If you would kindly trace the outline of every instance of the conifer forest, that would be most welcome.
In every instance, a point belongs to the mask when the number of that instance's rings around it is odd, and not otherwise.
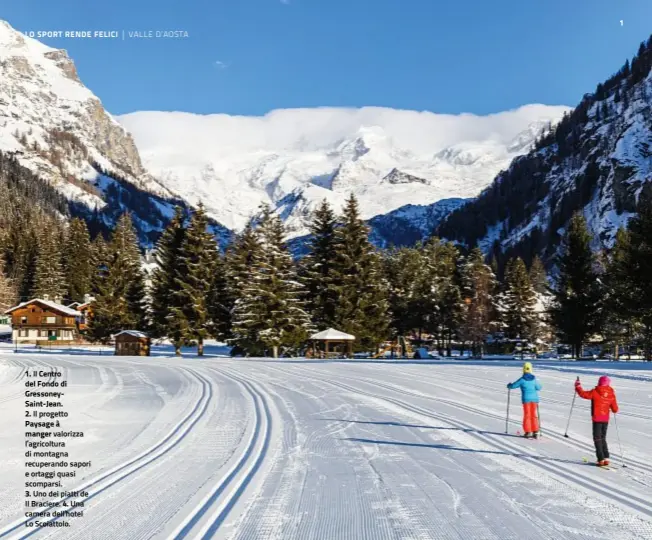
[[[325,200],[313,215],[306,256],[294,259],[285,241],[286,231],[280,217],[264,205],[229,246],[219,246],[202,205],[193,211],[180,206],[159,239],[153,253],[155,263],[148,271],[130,215],[125,212],[107,237],[99,232],[92,236],[84,220],[68,216],[65,203],[50,186],[17,167],[10,158],[0,159],[0,189],[8,195],[0,200],[0,307],[4,311],[19,301],[46,297],[67,304],[93,297],[93,311],[86,338],[94,342],[107,343],[113,334],[125,329],[147,331],[155,338],[170,340],[179,355],[183,346],[195,346],[201,356],[206,339],[217,339],[233,345],[233,354],[257,356],[300,355],[311,333],[331,327],[356,336],[354,351],[374,353],[383,342],[405,335],[418,345],[426,342],[446,356],[454,346],[478,355],[488,352],[512,352],[515,341],[527,342],[540,350],[553,343],[568,346],[573,357],[580,357],[586,344],[597,343],[610,352],[641,350],[648,361],[652,359],[652,212],[652,200],[646,192],[640,197],[636,215],[619,231],[613,250],[596,253],[585,219],[579,213],[573,216],[564,234],[557,256],[546,265],[536,256],[527,264],[519,257],[500,262],[475,246],[468,247],[435,237],[412,247],[378,249],[369,241],[369,229],[360,216],[357,200],[351,195],[341,215],[337,215]]]

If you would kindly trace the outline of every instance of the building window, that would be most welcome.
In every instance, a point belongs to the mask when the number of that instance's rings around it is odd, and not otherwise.
[[[27,318],[26,316],[22,316],[20,320],[21,324],[27,324]]]
[[[28,337],[29,335],[29,330],[25,329],[20,329],[18,332],[18,337]]]

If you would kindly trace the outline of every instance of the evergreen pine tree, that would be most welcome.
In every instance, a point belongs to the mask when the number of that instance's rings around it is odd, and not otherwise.
[[[652,361],[652,189],[643,188],[637,206],[637,214],[628,222],[629,244],[626,248],[626,273],[628,280],[623,286],[630,288],[630,293],[624,298],[628,307],[627,312],[631,315],[632,319],[639,322],[643,328],[643,343],[646,360]]]
[[[347,202],[335,235],[336,253],[331,269],[332,280],[330,286],[337,300],[334,321],[338,329],[356,336],[355,347],[360,350],[374,349],[387,337],[389,321],[388,306],[386,295],[387,285],[383,279],[380,259],[368,238],[369,230],[360,217],[356,198],[352,194]]]
[[[177,332],[186,341],[196,340],[198,357],[204,355],[204,342],[211,334],[211,321],[209,309],[209,297],[217,265],[218,256],[216,239],[208,230],[208,218],[201,202],[198,208],[192,216],[179,251],[179,261],[175,279],[174,306],[168,319],[173,332]]]
[[[305,341],[311,328],[310,318],[304,308],[305,290],[299,281],[293,260],[284,242],[285,231],[281,219],[266,206],[262,209],[262,216],[257,232],[260,246],[252,262],[252,272],[250,281],[245,285],[235,307],[233,329],[236,344],[242,349],[248,352],[258,352],[262,349],[271,349],[273,357],[277,358],[282,347],[298,348]]]
[[[65,279],[64,270],[62,264],[61,247],[59,241],[57,227],[47,227],[42,228],[38,235],[38,246],[34,282],[34,286],[31,296],[33,297],[52,300],[61,302],[67,289]]]
[[[537,321],[538,317],[535,310],[536,302],[536,294],[532,286],[524,261],[519,257],[508,262],[505,274],[505,288],[501,298],[506,334],[511,339],[521,339],[534,341],[537,337],[538,327]]]
[[[214,338],[226,341],[232,337],[232,312],[234,300],[233,292],[229,288],[228,272],[226,258],[218,254],[215,263],[215,268],[208,299],[209,316],[211,323],[211,334]]]
[[[66,296],[68,302],[83,302],[86,295],[91,293],[92,289],[93,269],[93,255],[89,233],[85,221],[75,218],[71,222],[68,229],[65,242],[64,253],[64,263],[68,290]]]
[[[463,269],[463,289],[462,293],[464,298],[464,320],[462,326],[462,336],[464,340],[471,342],[474,354],[482,356],[484,343],[491,330],[491,325],[495,310],[493,297],[496,287],[496,277],[490,266],[485,264],[483,252],[477,247],[470,252]]]
[[[424,327],[425,307],[421,286],[423,279],[424,267],[421,255],[421,245],[416,248],[402,248],[389,250],[384,254],[383,261],[384,273],[388,286],[389,313],[391,314],[391,329],[393,336],[404,336],[413,330],[422,331]]]
[[[94,296],[98,294],[101,287],[102,280],[106,277],[106,272],[109,255],[108,246],[102,234],[98,234],[91,243],[92,266],[91,285],[92,295]]]
[[[423,262],[425,269],[420,287],[421,295],[425,302],[424,311],[427,330],[436,337],[438,348],[442,355],[446,349],[446,354],[450,357],[452,350],[452,342],[457,335],[463,320],[464,303],[461,290],[461,276],[458,270],[460,256],[459,251],[453,244],[441,242],[438,238],[432,238],[426,245],[423,252]]]
[[[337,305],[337,299],[332,282],[332,266],[335,260],[337,247],[335,238],[336,224],[335,214],[325,198],[313,215],[310,228],[312,236],[309,246],[309,252],[301,262],[301,277],[306,286],[307,294],[307,310],[311,314],[314,325],[318,328],[325,329],[334,325]]]
[[[156,246],[154,257],[157,266],[152,272],[150,293],[151,297],[151,326],[153,335],[158,338],[167,337],[174,346],[176,355],[181,355],[181,347],[184,343],[183,338],[179,333],[174,333],[169,323],[169,315],[175,307],[182,307],[176,304],[178,296],[174,293],[180,291],[175,279],[179,273],[180,257],[180,251],[185,235],[184,223],[185,219],[184,210],[180,207],[176,207],[174,216],[161,236]]]
[[[632,306],[634,301],[633,290],[631,286],[629,272],[629,255],[631,251],[631,243],[630,236],[627,230],[621,227],[617,232],[614,246],[609,255],[604,278],[605,288],[605,332],[609,340],[614,343],[615,355],[618,359],[620,346],[625,341],[631,341],[635,324],[633,319]]]
[[[583,344],[588,338],[600,330],[602,326],[603,311],[602,307],[603,291],[597,273],[595,257],[590,247],[591,237],[584,217],[580,214],[575,214],[569,223],[568,228],[563,240],[562,250],[557,262],[559,270],[557,282],[553,290],[553,300],[550,310],[551,321],[560,340],[564,343],[571,345],[574,358],[581,357]]]
[[[147,330],[144,277],[142,270],[138,239],[129,214],[123,214],[118,221],[112,235],[111,240],[107,248],[106,261],[100,264],[99,278],[95,282],[96,289],[92,315],[89,322],[89,336],[95,341],[107,342],[112,335],[122,330],[130,329]]]
[[[17,291],[14,283],[5,273],[5,266],[3,254],[0,252],[0,315],[12,307],[16,305],[18,299],[17,296]]]
[[[548,291],[548,283],[546,270],[541,260],[538,256],[535,256],[530,267],[529,276],[532,287],[537,294],[546,294]]]
[[[243,320],[244,309],[240,306],[239,314],[235,315],[239,305],[249,301],[248,294],[248,286],[254,281],[254,263],[262,256],[259,236],[254,229],[252,220],[250,220],[241,234],[237,236],[231,247],[227,250],[225,258],[226,274],[226,295],[225,302],[230,314],[230,330],[229,335],[234,346],[231,351],[231,355],[244,354],[263,354],[257,336],[257,328],[252,324],[246,324]]]

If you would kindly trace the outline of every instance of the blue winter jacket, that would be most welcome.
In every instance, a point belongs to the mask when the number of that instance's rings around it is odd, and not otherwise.
[[[514,382],[508,384],[508,389],[513,389],[520,388],[522,396],[522,403],[528,403],[532,402],[537,403],[539,402],[539,397],[538,392],[543,388],[534,375],[530,373],[525,373],[521,378]]]

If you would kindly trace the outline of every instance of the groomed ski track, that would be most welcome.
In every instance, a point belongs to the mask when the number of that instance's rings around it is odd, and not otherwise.
[[[211,538],[241,540],[330,539],[652,539],[652,367],[641,363],[535,362],[535,371],[544,386],[541,405],[542,439],[529,441],[515,435],[520,429],[520,395],[512,393],[509,433],[505,434],[506,383],[520,376],[519,361],[324,361],[206,358],[169,358],[163,350],[150,358],[126,358],[85,354],[15,352],[0,348],[0,540],[22,538],[83,539]],[[64,428],[84,430],[85,438],[68,444],[72,459],[92,460],[93,466],[75,479],[65,481],[66,489],[89,493],[73,500],[84,503],[84,518],[70,519],[70,528],[26,528],[23,503],[24,481],[24,369],[60,369],[70,384],[63,403],[70,416]],[[588,388],[605,372],[611,376],[622,409],[617,419],[627,466],[623,468],[613,421],[608,435],[615,471],[586,466],[582,459],[594,460],[588,401],[577,400],[568,439],[563,437],[577,374]]]

